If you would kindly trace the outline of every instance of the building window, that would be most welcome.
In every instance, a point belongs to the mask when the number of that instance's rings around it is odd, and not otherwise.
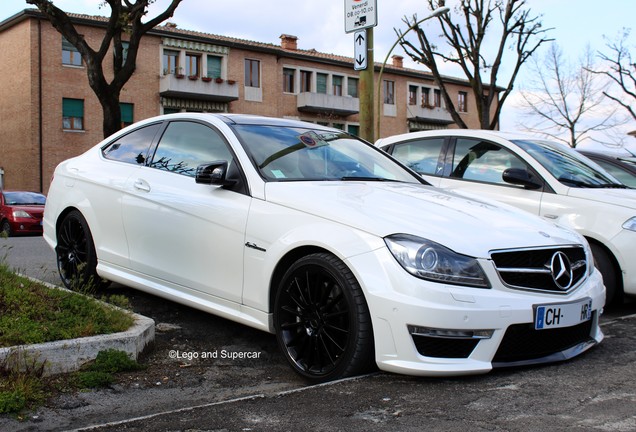
[[[384,104],[394,105],[395,103],[394,93],[395,87],[395,82],[393,81],[385,80],[383,81],[384,91]]]
[[[434,89],[434,106],[437,107],[441,107],[441,91],[438,89]]]
[[[222,69],[222,58],[219,56],[207,55],[207,77],[212,78],[220,78]]]
[[[199,77],[200,75],[201,56],[196,54],[192,54],[186,53],[186,76],[194,76]]]
[[[409,85],[409,94],[408,98],[409,102],[409,105],[416,105],[417,103],[417,90],[418,90],[417,86],[411,85]]]
[[[312,71],[302,71],[300,72],[301,76],[301,85],[300,92],[311,92]]]
[[[347,128],[348,133],[352,135],[357,136],[359,135],[359,125],[348,125]]]
[[[164,75],[171,74],[181,74],[182,72],[179,63],[179,52],[171,50],[164,50],[163,55],[163,71]]]
[[[326,94],[327,92],[327,81],[328,75],[323,73],[317,73],[317,82],[316,87],[317,85],[316,92],[319,93]]]
[[[358,78],[353,78],[349,77],[347,80],[347,95],[356,98],[358,98],[358,93],[359,95],[358,88],[359,82]]]
[[[431,107],[430,92],[430,88],[424,87],[422,87],[422,97],[421,95],[422,101],[421,106],[425,108]]]
[[[125,64],[127,57],[129,49],[129,42],[125,41],[122,41],[121,43],[122,55],[122,62],[121,66],[123,66]],[[114,57],[115,53],[113,50],[113,55]]]
[[[459,93],[458,91],[458,111],[466,113],[467,111],[467,92],[460,91]]]
[[[82,64],[82,59],[80,54],[76,47],[73,45],[63,37],[62,40],[62,64],[66,65],[81,66]]]
[[[338,96],[342,96],[343,94],[342,89],[343,91],[343,78],[344,77],[335,75],[333,76],[332,77],[332,89],[333,95]]]
[[[260,61],[256,60],[249,59],[245,59],[245,86],[248,87],[256,87],[256,88],[260,87]]]
[[[295,85],[294,81],[295,71],[294,69],[284,68],[283,71],[283,91],[286,93],[294,93],[294,89]]]
[[[63,98],[63,130],[83,130],[84,105],[84,101],[80,99]]]
[[[132,124],[133,124],[134,120],[133,111],[134,113],[134,104],[130,103],[120,103],[121,121],[121,127],[123,128]]]

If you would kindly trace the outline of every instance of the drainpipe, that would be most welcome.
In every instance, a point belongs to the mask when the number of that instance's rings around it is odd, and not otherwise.
[[[42,38],[41,19],[38,19],[38,100],[38,136],[39,158],[39,174],[40,192],[43,193],[44,189],[43,172],[44,168],[43,163],[43,115],[42,111],[43,107],[43,98],[42,91],[43,87],[42,66]]]

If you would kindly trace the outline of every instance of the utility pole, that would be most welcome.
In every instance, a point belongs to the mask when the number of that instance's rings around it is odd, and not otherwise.
[[[377,25],[377,13],[376,0],[344,0],[345,33],[356,32],[354,39],[354,69],[359,71],[359,136],[372,143],[375,141],[374,104],[374,56],[373,27]]]
[[[366,28],[367,52],[367,67],[360,71],[359,92],[359,99],[360,105],[359,109],[360,137],[372,143],[375,141],[374,120],[374,81],[373,28]]]

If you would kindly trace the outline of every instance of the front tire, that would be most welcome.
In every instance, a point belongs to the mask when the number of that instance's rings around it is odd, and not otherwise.
[[[97,258],[91,232],[85,219],[79,211],[74,210],[65,215],[57,230],[57,245],[56,250],[58,270],[62,281],[67,288],[75,290],[89,290],[101,287],[101,279],[96,273]]]
[[[6,235],[6,237],[11,237],[13,233],[12,234],[11,226],[8,220],[3,220],[0,226],[0,233]]]
[[[623,302],[623,292],[619,283],[617,276],[620,272],[614,265],[612,260],[604,248],[594,243],[590,243],[590,245],[594,259],[595,265],[600,272],[603,278],[603,282],[606,288],[606,306],[614,306]]]
[[[278,288],[274,308],[274,324],[279,346],[294,370],[302,376],[313,382],[325,382],[370,371],[375,366],[373,334],[369,310],[362,291],[355,277],[346,265],[336,257],[327,253],[317,253],[299,259],[285,273]]]

